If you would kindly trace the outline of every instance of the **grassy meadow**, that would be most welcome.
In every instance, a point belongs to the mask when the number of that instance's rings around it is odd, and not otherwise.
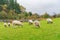
[[[24,24],[22,25],[24,25],[22,29],[22,27],[18,27],[14,28],[12,26],[10,27],[5,27],[3,26],[3,22],[0,22],[0,40],[60,40],[60,18],[57,18],[53,19],[53,21],[55,23],[51,24],[46,24],[48,23],[44,20],[41,20],[40,23],[41,27],[39,28],[35,28],[34,25],[30,25],[26,22],[24,22]]]

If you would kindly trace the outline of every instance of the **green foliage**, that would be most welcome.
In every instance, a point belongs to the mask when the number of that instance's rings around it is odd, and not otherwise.
[[[19,13],[21,13],[20,5],[17,3],[17,0],[0,0],[0,6],[2,6],[6,4],[7,6],[7,8],[5,8],[9,11],[10,10],[16,10],[14,11],[18,14]],[[0,9],[1,11],[1,7]]]
[[[0,7],[0,12],[1,12],[3,8],[2,7],[1,5]]]
[[[55,14],[51,17],[55,18],[59,18],[60,16],[60,12],[59,14]]]
[[[29,12],[29,16],[32,16],[32,12]]]
[[[13,10],[15,5],[15,4],[14,0],[9,0],[9,2],[8,9],[9,9]]]
[[[25,8],[17,3],[17,0],[0,0],[0,19],[25,19],[23,18],[28,19],[36,19],[40,18],[40,15],[36,14],[38,13],[33,14],[32,12],[26,12],[26,8]],[[51,16],[46,12],[45,14],[41,15],[41,18],[45,18],[52,17],[57,18],[55,17],[60,17],[59,13],[58,15],[56,14],[52,16]]]
[[[4,4],[4,0],[0,0],[0,5],[3,5]]]
[[[17,2],[17,0],[0,0],[0,18],[5,19],[3,18],[8,19],[19,19],[21,17],[17,15],[22,13],[21,12],[20,6]],[[3,14],[8,14],[6,15]],[[4,11],[4,12],[3,13],[3,11]]]
[[[59,18],[60,16],[60,14],[57,14],[56,17]]]
[[[0,14],[0,19],[5,19],[7,17],[7,13],[5,11],[1,11]]]
[[[47,12],[42,16],[45,18],[49,18],[50,16]]]
[[[0,0],[0,5],[8,4],[8,0]]]
[[[16,14],[17,13],[20,14],[21,12],[21,10],[19,4],[15,4],[14,8],[15,6],[14,10],[15,9]]]
[[[24,14],[26,19],[28,17],[28,13],[26,12]]]
[[[54,14],[53,17],[56,18],[57,16],[57,14]]]

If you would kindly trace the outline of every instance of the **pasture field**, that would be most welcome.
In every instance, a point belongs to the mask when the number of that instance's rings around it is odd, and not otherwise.
[[[41,27],[39,28],[35,28],[33,25],[29,25],[26,21],[23,25],[24,25],[22,29],[22,27],[18,27],[14,28],[12,26],[10,27],[5,27],[3,26],[3,22],[0,22],[0,40],[60,40],[60,18],[57,18],[53,19],[53,21],[55,23],[51,24],[46,24],[48,23],[44,20],[42,20],[40,21]]]

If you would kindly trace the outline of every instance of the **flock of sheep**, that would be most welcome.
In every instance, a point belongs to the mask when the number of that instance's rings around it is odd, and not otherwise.
[[[9,23],[11,22],[6,23],[5,21],[4,25],[5,27],[9,26],[10,28],[11,24],[12,24],[13,27],[17,26],[15,25],[23,27],[23,22],[17,20],[13,20],[12,23]],[[32,21],[34,20],[28,20],[29,25],[34,25],[34,27],[39,28],[40,28],[40,22],[38,20]],[[51,18],[47,18],[46,22],[47,20],[47,23],[53,23],[52,19]]]

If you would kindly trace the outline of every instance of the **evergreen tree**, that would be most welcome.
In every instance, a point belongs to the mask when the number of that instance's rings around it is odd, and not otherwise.
[[[32,12],[29,12],[29,16],[32,16]]]

